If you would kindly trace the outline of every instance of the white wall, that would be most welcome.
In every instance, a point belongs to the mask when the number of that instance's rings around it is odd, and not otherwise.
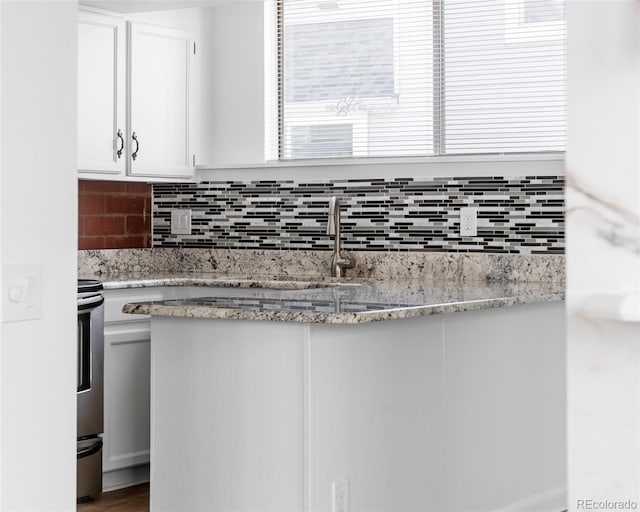
[[[637,0],[589,1],[569,1],[568,22],[568,116],[569,122],[567,164],[567,188],[568,365],[569,510],[580,510],[578,500],[634,501],[636,509],[640,500],[640,306],[635,305],[636,322],[624,321],[619,308],[624,301],[640,295],[640,148],[640,4]]]
[[[1,19],[0,34],[1,92],[0,257],[1,264],[33,263],[42,266],[42,307],[40,320],[7,323],[6,315],[1,326],[0,407],[1,439],[0,510],[54,511],[75,509],[76,307],[75,294],[77,231],[76,120],[77,1],[3,1],[0,5]]]
[[[2,178],[2,166],[1,162],[3,153],[2,148],[2,136],[3,128],[2,115],[3,109],[1,100],[3,87],[1,78],[2,72],[2,55],[1,48],[2,24],[3,18],[2,13],[3,9],[0,3],[0,198],[2,195],[3,189]],[[0,290],[4,289],[3,279],[1,270],[3,261],[2,252],[2,237],[1,224],[4,216],[0,205]],[[2,438],[2,399],[0,394],[0,461],[2,461],[4,453],[1,440]],[[0,381],[2,376],[2,366],[3,360],[2,355],[3,337],[2,330],[0,327]],[[2,465],[0,462],[0,504],[3,496],[1,484],[2,480]],[[0,299],[0,325],[2,325],[3,319],[2,302]]]
[[[264,45],[264,5],[262,1],[229,3],[202,10],[205,18],[200,57],[203,70],[203,84],[201,109],[203,114],[203,132],[207,134],[207,140],[202,141],[201,156],[196,158],[198,164],[230,165],[241,163],[259,163],[264,161]]]

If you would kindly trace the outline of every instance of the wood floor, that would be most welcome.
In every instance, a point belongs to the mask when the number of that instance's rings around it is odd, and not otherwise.
[[[84,503],[78,504],[76,512],[149,512],[149,484],[147,483],[124,489],[103,493],[98,499]]]
[[[89,502],[78,504],[77,512],[117,512],[121,511],[132,512],[149,512],[149,483],[120,490],[104,493],[99,499]],[[562,511],[567,512],[567,510]]]

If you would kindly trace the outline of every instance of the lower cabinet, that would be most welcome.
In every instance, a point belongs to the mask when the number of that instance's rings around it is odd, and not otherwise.
[[[103,471],[109,471],[149,463],[150,366],[150,340],[149,321],[124,326],[111,325],[105,331],[105,430]]]

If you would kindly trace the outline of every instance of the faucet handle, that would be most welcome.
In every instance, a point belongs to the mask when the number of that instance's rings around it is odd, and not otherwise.
[[[354,268],[356,264],[356,260],[354,256],[350,253],[345,251],[340,252],[339,260],[338,264],[344,269],[349,269]]]
[[[327,226],[326,233],[328,235],[337,235],[337,227],[336,216],[339,215],[339,201],[336,196],[332,196],[329,201],[329,209]]]
[[[356,264],[356,260],[353,255],[345,251],[341,251],[339,254],[335,253],[332,258],[331,267],[331,277],[345,277],[346,271],[348,269],[354,268]]]

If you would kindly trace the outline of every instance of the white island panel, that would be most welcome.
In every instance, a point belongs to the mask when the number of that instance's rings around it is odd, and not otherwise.
[[[346,478],[349,482],[349,503],[351,511],[384,511],[405,512],[419,510],[441,510],[439,496],[442,483],[442,394],[443,352],[442,331],[444,314],[425,318],[341,326],[312,326],[309,356],[309,511],[332,511],[332,482]]]
[[[435,315],[409,319],[341,325],[152,316],[152,404],[151,511],[242,511],[318,512],[335,509],[331,484],[348,479],[350,512],[546,510],[554,512],[565,509],[565,374],[563,302],[554,302]]]
[[[444,317],[445,361],[444,383],[445,481],[444,493],[448,497],[441,512],[479,511],[542,511],[557,512],[566,509],[566,357],[564,303],[557,302],[452,314]]]
[[[303,511],[303,324],[283,326],[264,322],[152,318],[152,390],[151,510],[171,512],[179,511]]]

